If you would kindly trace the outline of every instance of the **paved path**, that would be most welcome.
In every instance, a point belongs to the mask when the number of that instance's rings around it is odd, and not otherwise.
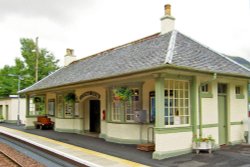
[[[144,152],[137,150],[135,145],[130,145],[118,144],[104,141],[103,139],[97,138],[76,134],[56,132],[52,130],[41,130],[37,129],[27,130],[22,126],[17,126],[13,124],[0,124],[0,130],[3,126],[30,134],[38,135],[38,137],[42,138],[47,137],[46,141],[52,139],[55,144],[61,143],[62,145],[66,144],[67,148],[79,148],[79,150],[88,150],[86,153],[87,155],[89,150],[91,155],[92,150],[99,155],[99,154],[110,155],[116,159],[117,157],[124,162],[137,162],[134,166],[144,164],[149,166],[158,167],[208,167],[214,166],[227,167],[250,167],[250,145],[245,144],[232,146],[227,146],[215,151],[211,154],[206,153],[196,154],[192,153],[184,155],[163,160],[153,160],[151,157],[153,152]],[[125,163],[124,165],[129,165]],[[101,166],[106,166],[102,164]],[[88,155],[85,156],[88,157]]]

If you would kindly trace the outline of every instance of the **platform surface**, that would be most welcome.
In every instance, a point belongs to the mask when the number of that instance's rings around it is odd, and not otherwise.
[[[73,160],[80,163],[84,164],[88,166],[99,167],[104,167],[102,166],[109,167],[140,167],[147,166],[142,164],[127,160],[113,156],[112,156],[98,152],[83,148],[69,144],[54,140],[44,137],[28,133],[17,130],[4,127],[0,126],[0,132],[7,135],[29,143],[50,151],[56,153],[65,157]]]

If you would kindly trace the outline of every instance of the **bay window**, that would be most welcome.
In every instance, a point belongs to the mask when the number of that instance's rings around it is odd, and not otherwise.
[[[164,119],[165,125],[169,126],[173,125],[177,125],[190,124],[190,100],[189,96],[190,92],[189,87],[189,81],[171,80],[165,80],[164,87],[165,87],[164,94],[165,94],[164,101]],[[154,122],[155,120],[155,112],[157,112],[155,109],[155,91],[151,91],[149,94],[150,100],[150,122]]]

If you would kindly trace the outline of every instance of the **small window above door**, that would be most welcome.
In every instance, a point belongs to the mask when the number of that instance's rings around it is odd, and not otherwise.
[[[218,94],[227,94],[227,85],[225,84],[218,84]]]

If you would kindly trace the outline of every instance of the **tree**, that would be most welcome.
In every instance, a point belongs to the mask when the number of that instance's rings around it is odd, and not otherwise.
[[[32,85],[35,81],[35,76],[36,54],[35,49],[36,51],[36,46],[35,42],[32,39],[22,38],[20,40],[21,46],[21,53],[24,59],[24,62],[27,70],[26,73],[27,74],[31,76],[30,78],[30,82]],[[45,49],[45,48],[41,48],[39,51],[38,66],[38,80],[40,80],[59,68],[57,64],[60,61],[57,59],[55,59],[54,55]]]
[[[19,75],[23,77],[23,79],[21,82],[21,89],[23,89],[35,83],[35,70],[36,56],[36,52],[34,52],[36,48],[36,46],[35,42],[31,39],[26,38],[22,38],[20,39],[21,47],[21,52],[22,58],[16,58],[15,60],[15,64],[16,65],[12,66],[5,65],[3,69],[0,69],[0,97],[8,96],[8,95],[17,93],[17,85],[18,79],[19,78],[15,77],[8,76],[8,74],[12,74]],[[44,48],[39,49],[38,70],[38,80],[40,80],[45,77],[59,68],[57,64],[58,64],[59,60],[55,59],[54,55]]]

